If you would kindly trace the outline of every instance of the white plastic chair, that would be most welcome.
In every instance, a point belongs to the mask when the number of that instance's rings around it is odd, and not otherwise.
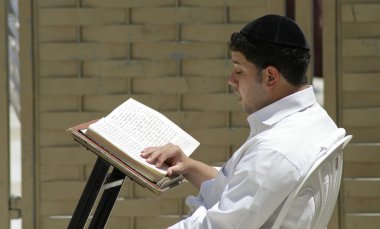
[[[350,140],[351,140],[352,136],[348,135],[333,145],[326,154],[316,161],[307,174],[301,183],[298,184],[294,191],[292,191],[284,203],[271,229],[279,229],[281,226],[295,198],[300,194],[307,192],[311,192],[313,195],[315,203],[315,213],[312,220],[310,229],[319,229],[326,228],[331,216],[338,197],[342,173],[343,159],[343,150]],[[326,179],[328,183],[326,187]]]

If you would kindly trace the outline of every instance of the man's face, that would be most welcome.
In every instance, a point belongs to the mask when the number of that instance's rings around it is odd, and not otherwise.
[[[267,93],[265,89],[265,84],[262,83],[262,70],[252,63],[248,61],[242,53],[234,51],[232,51],[233,70],[228,80],[228,83],[239,97],[239,101],[242,106],[246,112],[250,114],[260,109],[266,105],[268,100]]]

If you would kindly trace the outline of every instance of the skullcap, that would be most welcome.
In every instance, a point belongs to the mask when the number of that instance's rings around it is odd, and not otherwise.
[[[259,40],[285,46],[309,50],[309,46],[307,41],[302,31],[298,25],[292,20],[284,16],[270,14],[259,18],[251,22],[244,27],[240,32],[246,38],[253,43],[257,40]]]

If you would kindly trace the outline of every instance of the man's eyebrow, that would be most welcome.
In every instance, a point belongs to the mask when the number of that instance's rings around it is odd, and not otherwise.
[[[231,61],[235,64],[240,64],[239,61],[235,60],[233,60]]]

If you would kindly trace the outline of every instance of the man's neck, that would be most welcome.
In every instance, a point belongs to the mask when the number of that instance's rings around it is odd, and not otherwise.
[[[273,102],[281,99],[297,92],[305,89],[309,87],[311,85],[305,84],[297,86],[292,85],[286,82],[286,83],[281,86],[276,92],[273,96]]]

